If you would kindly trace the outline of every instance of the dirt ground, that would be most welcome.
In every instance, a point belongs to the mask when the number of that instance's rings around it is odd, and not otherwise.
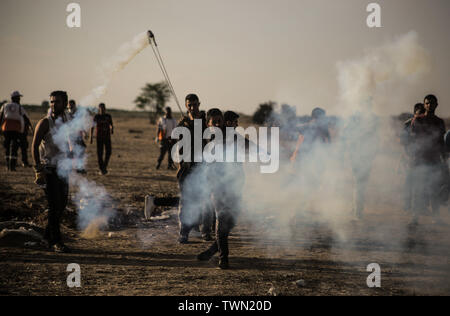
[[[69,210],[64,217],[63,228],[67,245],[74,249],[72,254],[55,254],[42,248],[0,247],[0,295],[244,295],[267,295],[271,286],[280,295],[450,295],[450,221],[448,209],[442,210],[440,224],[432,226],[430,218],[424,218],[418,228],[398,233],[399,241],[389,246],[379,242],[378,234],[386,231],[396,238],[398,223],[407,223],[410,217],[398,209],[368,209],[364,222],[348,222],[352,238],[350,243],[340,245],[333,242],[337,236],[325,225],[305,219],[292,224],[293,232],[302,231],[302,235],[286,234],[284,238],[261,238],[272,234],[276,227],[261,221],[252,222],[244,217],[239,221],[230,238],[230,270],[217,270],[217,258],[205,263],[196,261],[196,255],[208,246],[195,231],[188,245],[178,245],[176,210],[170,210],[171,218],[167,220],[127,224],[115,230],[103,231],[93,239],[84,239],[74,225],[76,216],[74,204],[69,202]],[[178,188],[174,171],[167,170],[165,161],[160,170],[155,170],[158,148],[154,141],[154,126],[150,126],[146,117],[113,114],[115,129],[109,174],[105,176],[98,175],[95,150],[95,144],[88,146],[88,178],[104,186],[122,210],[134,209],[143,212],[145,195],[177,196]],[[42,190],[33,184],[34,175],[32,170],[19,167],[17,173],[6,173],[5,161],[0,159],[0,220],[26,220],[44,226],[46,203]],[[66,267],[72,262],[81,265],[81,288],[68,288]],[[368,288],[366,280],[370,273],[365,270],[372,261],[381,266],[381,288]],[[34,125],[40,114],[31,113]],[[304,286],[296,286],[295,281],[304,279]]]

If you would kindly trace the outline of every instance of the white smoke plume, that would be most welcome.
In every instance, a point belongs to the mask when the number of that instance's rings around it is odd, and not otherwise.
[[[92,90],[91,93],[80,100],[75,115],[67,122],[63,124],[59,124],[53,133],[53,138],[55,143],[59,148],[62,154],[58,164],[58,174],[66,179],[70,180],[71,190],[77,191],[74,197],[74,202],[78,208],[78,225],[80,229],[85,230],[85,237],[94,237],[99,229],[106,226],[115,213],[111,206],[112,202],[110,197],[104,187],[86,179],[82,176],[72,172],[75,166],[78,168],[84,168],[85,161],[84,157],[76,159],[84,149],[77,140],[81,131],[88,132],[93,126],[93,122],[92,113],[95,109],[89,107],[106,92],[109,83],[113,76],[121,70],[137,55],[149,45],[147,34],[148,33],[144,32],[134,37],[131,41],[124,44],[120,47],[116,53],[102,64],[101,73],[101,84]]]
[[[90,94],[80,100],[80,104],[87,106],[91,105],[98,99],[106,93],[109,84],[114,75],[126,67],[130,61],[149,45],[147,32],[144,32],[137,35],[129,42],[124,43],[112,57],[103,62],[99,70],[101,83],[92,90]]]
[[[399,95],[408,85],[417,80],[431,69],[431,64],[429,55],[425,49],[420,45],[417,33],[412,31],[395,40],[377,48],[371,50],[364,56],[358,59],[340,62],[337,64],[338,72],[338,79],[341,103],[339,113],[346,116],[351,115],[358,111],[365,112],[367,109],[377,115],[383,116],[392,111],[392,102],[399,101],[394,97]],[[366,101],[370,98],[372,102],[371,104]]]
[[[362,206],[363,214],[370,217],[378,215],[377,210],[391,210],[397,216],[402,216],[405,175],[398,175],[397,170],[403,150],[395,135],[396,131],[402,125],[393,126],[389,115],[395,110],[395,104],[387,103],[384,95],[387,87],[394,87],[399,94],[415,80],[419,80],[430,68],[427,51],[419,44],[417,33],[411,32],[386,45],[370,50],[363,58],[338,63],[340,94],[343,118],[338,118],[331,128],[331,142],[312,141],[305,133],[305,141],[300,149],[297,160],[293,164],[290,160],[292,146],[280,147],[280,152],[288,152],[280,163],[281,169],[276,174],[261,174],[256,164],[244,164],[245,184],[242,194],[240,221],[251,223],[258,230],[257,245],[263,247],[265,242],[282,244],[309,246],[316,237],[310,232],[317,227],[326,227],[332,234],[329,247],[352,247],[355,213]],[[210,186],[203,170],[199,170],[187,179],[184,185],[187,191],[184,199],[185,207],[189,208],[193,215],[192,223],[197,221],[210,193]],[[362,235],[374,244],[400,248],[406,235],[405,222],[386,220],[389,222],[381,227],[373,227]],[[296,136],[292,139],[280,140],[295,144],[300,130],[312,131],[327,123],[319,120],[303,125],[288,117],[283,122],[290,122],[286,128]],[[239,182],[235,174],[217,174],[217,181],[224,183],[223,190],[234,190],[229,188]],[[190,190],[198,192],[189,199]],[[424,96],[418,95],[416,100],[421,101]],[[210,180],[214,181],[214,175],[210,175]],[[389,113],[384,111],[389,105]],[[362,220],[362,224],[370,224]]]

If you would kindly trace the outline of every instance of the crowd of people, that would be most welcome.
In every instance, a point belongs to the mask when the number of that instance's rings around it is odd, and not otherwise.
[[[219,267],[225,269],[229,266],[228,238],[240,212],[240,203],[244,181],[242,164],[205,163],[192,161],[180,161],[177,174],[180,191],[179,210],[180,233],[178,241],[182,244],[188,243],[190,232],[194,229],[201,229],[203,240],[212,242],[209,248],[197,256],[198,260],[204,261],[219,253]],[[407,173],[405,185],[405,209],[413,214],[412,224],[417,225],[419,216],[430,209],[436,217],[440,206],[447,203],[449,192],[449,174],[447,164],[447,154],[450,142],[443,120],[435,115],[439,100],[433,95],[427,95],[422,103],[414,105],[414,116],[405,123],[401,136],[401,142],[405,150]],[[70,251],[62,242],[60,230],[60,219],[67,204],[69,187],[67,180],[56,171],[62,152],[53,139],[55,128],[76,117],[78,109],[75,100],[69,100],[66,91],[55,91],[50,94],[50,109],[47,115],[37,123],[33,136],[32,153],[36,177],[35,183],[44,188],[49,208],[48,223],[45,234],[49,246],[57,252],[66,252]],[[188,94],[185,99],[186,115],[177,123],[169,106],[165,110],[165,115],[157,121],[156,140],[160,148],[156,169],[160,168],[166,154],[168,154],[168,169],[174,170],[175,166],[171,154],[176,140],[170,138],[175,127],[186,127],[191,133],[191,157],[194,157],[196,120],[201,120],[202,134],[209,127],[220,128],[225,136],[228,128],[239,127],[239,115],[231,111],[223,112],[216,107],[206,112],[200,110],[200,100],[196,94]],[[362,218],[368,181],[377,146],[377,142],[373,127],[377,125],[374,117],[367,120],[357,115],[350,119],[342,134],[346,137],[355,184],[354,212],[357,217]],[[27,158],[27,133],[33,128],[25,110],[20,104],[21,93],[16,91],[11,94],[11,102],[1,108],[0,122],[4,138],[7,169],[12,172],[16,169],[18,148],[22,147],[22,158],[24,166],[29,166]],[[287,150],[291,163],[302,163],[299,153],[308,153],[317,143],[324,144],[332,142],[325,110],[316,107],[312,113],[310,122],[294,129],[294,146]],[[114,133],[112,117],[107,113],[105,103],[98,105],[98,112],[94,117],[89,139],[92,145],[95,134],[97,145],[97,156],[100,175],[107,175],[111,152],[111,138]],[[73,169],[80,174],[86,174],[85,155],[87,131],[78,130],[74,142],[79,150],[69,153],[76,163]],[[199,189],[196,185],[196,178],[201,173],[208,189]],[[308,168],[313,180],[320,177],[320,169]],[[209,143],[202,139],[202,149]],[[202,203],[190,203],[194,200]]]

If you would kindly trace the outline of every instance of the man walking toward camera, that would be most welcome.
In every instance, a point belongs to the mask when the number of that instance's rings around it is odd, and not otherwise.
[[[187,128],[190,132],[191,137],[190,141],[191,145],[190,161],[181,161],[179,167],[177,174],[180,190],[180,197],[179,214],[180,230],[179,243],[184,244],[188,243],[189,234],[192,229],[199,225],[201,211],[199,204],[192,203],[192,201],[198,201],[202,199],[202,188],[197,187],[193,181],[189,181],[189,178],[196,174],[199,166],[194,160],[195,155],[194,132],[195,120],[200,120],[200,124],[202,135],[206,127],[205,119],[202,118],[199,110],[200,102],[198,96],[194,94],[188,94],[185,99],[185,104],[188,115],[183,117],[177,126]],[[204,144],[203,139],[201,149],[203,151]]]
[[[98,162],[101,176],[108,173],[107,169],[108,165],[111,155],[112,151],[111,142],[111,137],[114,133],[114,129],[111,115],[106,113],[106,108],[104,103],[100,103],[98,109],[98,114],[95,115],[94,120],[94,125],[91,129],[90,138],[90,143],[93,144],[93,139],[94,127],[96,132],[97,146],[97,150]],[[103,157],[103,152],[105,149],[105,157]]]
[[[160,118],[157,125],[157,134],[156,139],[159,144],[160,148],[160,155],[158,159],[156,169],[159,169],[166,153],[168,153],[168,169],[173,170],[175,169],[175,167],[172,159],[171,152],[174,142],[171,138],[171,134],[173,130],[177,125],[176,121],[172,116],[172,111],[170,107],[166,107],[165,112],[165,116]]]
[[[6,161],[7,171],[16,171],[17,157],[21,139],[24,128],[24,111],[20,103],[20,99],[22,96],[19,91],[14,91],[11,95],[11,103],[3,105],[0,111],[0,122],[1,130],[4,136],[4,144]]]
[[[36,128],[32,145],[32,154],[35,165],[35,172],[36,176],[35,183],[44,188],[45,193],[48,203],[48,223],[46,228],[44,237],[48,242],[49,247],[54,251],[63,253],[70,252],[70,249],[63,244],[60,229],[60,222],[68,201],[68,192],[69,190],[68,179],[58,174],[58,162],[66,157],[55,143],[53,136],[58,128],[67,121],[64,112],[68,102],[67,92],[63,91],[55,91],[50,94],[51,113],[39,121]]]

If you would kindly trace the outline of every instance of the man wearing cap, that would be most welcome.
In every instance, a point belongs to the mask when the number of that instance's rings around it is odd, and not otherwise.
[[[18,91],[14,91],[11,95],[11,103],[2,106],[0,110],[0,120],[1,130],[4,135],[4,142],[6,161],[7,169],[10,171],[15,171],[17,162],[17,154],[20,143],[19,143],[24,126],[23,117],[24,111],[20,104],[20,99],[22,95]]]

